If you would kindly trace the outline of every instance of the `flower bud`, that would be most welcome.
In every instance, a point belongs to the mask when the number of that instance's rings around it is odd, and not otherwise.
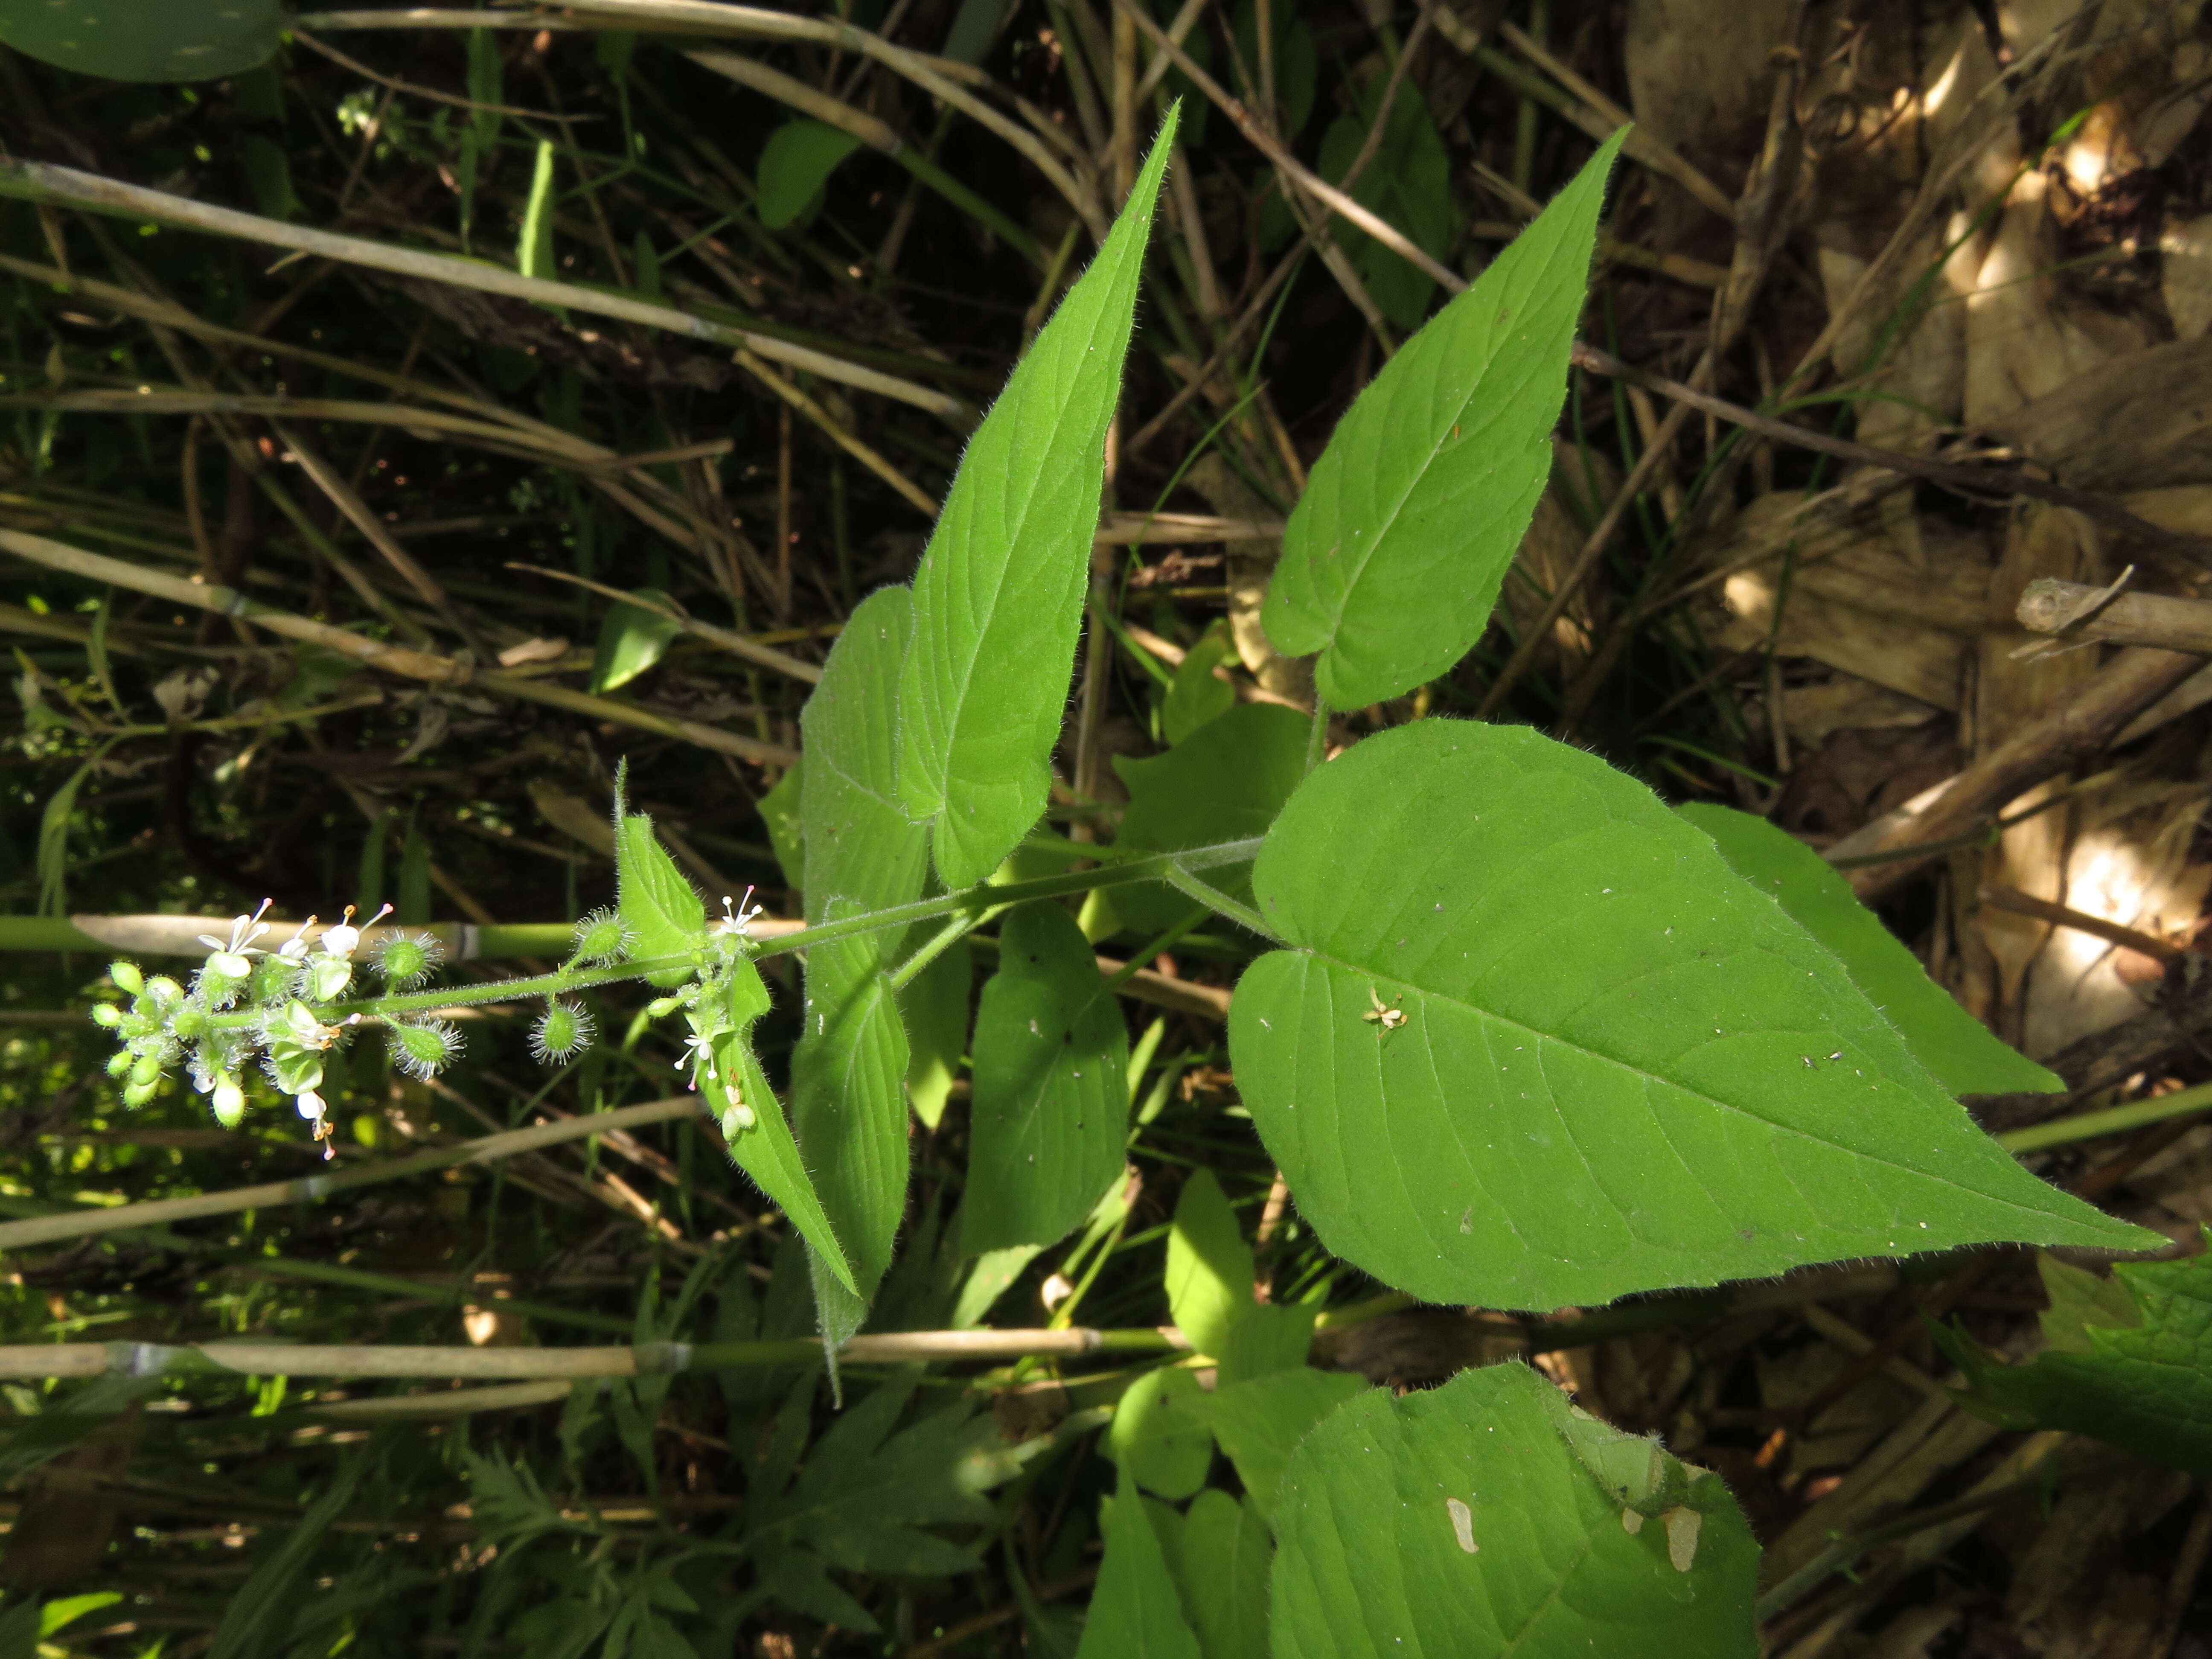
[[[132,1068],[135,1057],[129,1049],[122,1049],[111,1056],[106,1063],[106,1073],[111,1078],[120,1079]]]
[[[732,1103],[720,1116],[720,1126],[726,1139],[733,1140],[742,1133],[753,1127],[757,1121],[754,1110],[742,1100],[733,1097]]]
[[[137,995],[144,990],[144,981],[140,969],[133,963],[119,960],[110,965],[109,975],[112,982],[128,994]]]
[[[586,1047],[592,1036],[595,1026],[589,1012],[572,1001],[553,1000],[534,1026],[531,1040],[533,1055],[545,1064],[566,1060]]]
[[[126,1107],[135,1109],[148,1103],[159,1091],[158,1076],[155,1080],[143,1083],[135,1081],[127,1085],[123,1093],[123,1101]]]
[[[120,1011],[112,1004],[102,1003],[94,1005],[89,1011],[89,1016],[94,1024],[111,1030],[117,1028],[121,1023],[123,1016]]]
[[[648,1018],[661,1018],[685,1006],[686,999],[679,994],[654,999],[647,1005],[645,1012]]]
[[[151,1085],[158,1080],[161,1073],[161,1061],[159,1054],[143,1054],[137,1056],[130,1067],[130,1076],[132,1085]]]
[[[196,1041],[206,1030],[207,1013],[203,1008],[189,1004],[179,1011],[171,1024],[171,1030],[178,1040],[187,1042]]]
[[[226,1077],[219,1079],[212,1091],[212,1110],[216,1121],[224,1128],[235,1129],[242,1120],[246,1107],[246,1099],[241,1087],[234,1079]]]
[[[176,980],[167,975],[157,975],[145,981],[145,993],[157,1008],[164,1007],[183,998],[185,991]]]

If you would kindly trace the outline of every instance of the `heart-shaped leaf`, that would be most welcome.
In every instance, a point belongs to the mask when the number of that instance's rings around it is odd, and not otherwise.
[[[1708,838],[1595,757],[1528,731],[1431,719],[1369,738],[1311,775],[1284,811],[1254,867],[1260,910],[1287,945],[1248,969],[1231,1005],[1231,1057],[1244,1097],[1301,1210],[1331,1249],[1387,1282],[1431,1301],[1534,1309],[1601,1303],[1632,1291],[1769,1275],[1808,1261],[1911,1254],[2000,1239],[2142,1249],[2147,1236],[2034,1179],[1979,1133],[1826,950],[1728,868]]]

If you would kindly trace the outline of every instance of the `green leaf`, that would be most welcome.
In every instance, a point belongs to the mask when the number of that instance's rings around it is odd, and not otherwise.
[[[1273,1516],[1291,1454],[1304,1437],[1346,1401],[1369,1387],[1358,1375],[1302,1368],[1218,1387],[1214,1393],[1190,1402],[1188,1408],[1208,1422],[1224,1453],[1230,1457],[1245,1489],[1265,1515]]]
[[[366,1469],[365,1462],[349,1460],[339,1465],[330,1486],[293,1526],[278,1534],[273,1546],[230,1599],[206,1651],[210,1659],[243,1659],[246,1655],[282,1650],[285,1636],[312,1594],[307,1577],[313,1559],[331,1524],[343,1514]]]
[[[1195,731],[1237,706],[1236,689],[1212,672],[1235,656],[1235,648],[1224,629],[1217,624],[1205,634],[1174,672],[1161,706],[1161,732],[1169,745],[1178,744]]]
[[[70,3],[27,3],[0,9],[0,43],[58,67],[110,80],[143,82],[208,81],[242,73],[265,62],[278,48],[284,17],[275,0],[70,0]]]
[[[1050,1244],[1082,1221],[1125,1166],[1127,1037],[1120,1010],[1103,985],[1091,948],[1066,910],[1046,902],[1014,909],[1000,931],[1000,969],[983,987],[974,1036],[970,1153],[962,1246],[969,1255],[1020,1244]]]
[[[631,938],[630,954],[634,961],[689,954],[697,948],[705,934],[706,912],[699,896],[653,835],[651,818],[646,814],[623,814],[617,823],[616,846],[618,915]],[[693,970],[687,966],[661,969],[647,976],[650,984],[664,990],[687,982]]]
[[[861,144],[859,137],[809,118],[790,120],[770,136],[761,155],[757,173],[759,192],[757,209],[761,222],[769,229],[783,229],[805,214],[820,195],[832,173]]]
[[[1268,1577],[1274,1546],[1267,1518],[1249,1494],[1242,1502],[1218,1488],[1207,1488],[1192,1499],[1172,1543],[1166,1540],[1169,1566],[1181,1590],[1183,1607],[1198,1635],[1205,1659],[1267,1659]]]
[[[726,1114],[739,1099],[753,1111],[755,1122],[726,1141],[732,1158],[771,1201],[781,1208],[839,1285],[850,1295],[860,1296],[849,1260],[817,1191],[780,1102],[769,1085],[752,1050],[749,1019],[737,1030],[726,1031],[714,1041],[714,1075],[702,1083],[716,1115]],[[748,960],[735,964],[734,974],[758,981],[758,969]],[[762,987],[760,1006],[766,1007],[766,991]]]
[[[1450,160],[1417,82],[1401,83],[1388,116],[1379,151],[1352,189],[1354,198],[1389,221],[1433,258],[1448,252],[1458,215],[1450,190]],[[1403,329],[1418,328],[1436,289],[1435,280],[1399,254],[1349,224],[1339,224],[1334,233],[1376,305],[1389,320]],[[1340,182],[1367,142],[1389,76],[1371,74],[1361,94],[1357,115],[1340,116],[1326,131],[1319,160],[1321,173],[1333,182]]]
[[[747,1549],[804,1562],[809,1557],[854,1572],[936,1577],[971,1571],[978,1563],[974,1551],[923,1528],[940,1525],[973,1527],[991,1518],[992,1504],[963,1483],[971,1447],[967,1427],[974,1406],[960,1399],[896,1432],[891,1432],[914,1390],[912,1376],[879,1386],[838,1416],[810,1452],[789,1492],[783,1492],[781,1474],[749,1487]],[[794,1586],[811,1578],[826,1585],[818,1571],[799,1566],[792,1576]],[[877,1626],[863,1614],[851,1627],[872,1632]]]
[[[40,1610],[37,1634],[42,1639],[51,1636],[78,1619],[121,1601],[124,1598],[121,1593],[114,1591],[96,1591],[85,1593],[46,1603]]]
[[[908,1054],[896,1002],[880,963],[881,941],[864,933],[816,947],[807,953],[804,1030],[792,1060],[793,1115],[797,1137],[817,1174],[816,1188],[833,1231],[848,1255],[858,1303],[824,1327],[833,1345],[853,1334],[890,1260],[905,1202],[908,1166],[908,1121],[903,1085]],[[861,905],[841,899],[830,908],[830,921],[861,911]]]
[[[1172,1319],[1198,1353],[1218,1359],[1226,1351],[1231,1327],[1254,1309],[1255,1256],[1217,1180],[1210,1170],[1200,1167],[1184,1182],[1169,1235],[1165,1283]]]
[[[2116,1263],[2111,1285],[2130,1301],[2124,1314],[2109,1290],[2094,1294],[2052,1271],[2060,1266],[2045,1258],[2043,1266],[2054,1306],[2043,1322],[2051,1347],[2026,1365],[2008,1365],[1958,1330],[1930,1326],[1943,1349],[1966,1373],[1970,1386],[1957,1395],[1967,1410],[2007,1428],[2063,1429],[2087,1434],[2142,1457],[2212,1479],[2212,1256],[2200,1255],[2183,1261]]]
[[[800,812],[805,763],[803,755],[757,802],[758,809],[787,886],[797,892],[805,891],[805,842]]]
[[[526,199],[517,248],[517,269],[524,277],[559,280],[553,246],[556,184],[556,149],[550,141],[540,141],[537,147],[532,178]]]
[[[486,28],[469,31],[466,52],[466,86],[472,106],[469,112],[470,130],[478,149],[488,153],[500,133],[503,118],[497,106],[505,104],[502,49],[498,35]]]
[[[1303,1366],[1312,1346],[1316,1310],[1309,1306],[1270,1304],[1250,1307],[1231,1326],[1224,1347],[1218,1354],[1218,1382],[1223,1386]]]
[[[1764,1277],[1814,1261],[1913,1254],[2002,1239],[2134,1249],[2153,1237],[2034,1179],[1977,1130],[1827,952],[1728,868],[1709,839],[1596,757],[1526,730],[1428,719],[1367,739],[1306,780],[1273,830],[1254,869],[1261,911],[1287,945],[1248,969],[1231,1007],[1231,1061],[1255,1125],[1322,1242],[1358,1267],[1424,1299],[1505,1309],[1589,1305],[1640,1290]],[[1377,998],[1403,1015],[1395,1030],[1371,1018]]]
[[[1729,866],[1840,958],[1851,980],[1901,1032],[1917,1059],[1954,1094],[2051,1091],[2065,1087],[2060,1079],[1997,1038],[1928,977],[1919,962],[1858,899],[1843,876],[1812,849],[1766,820],[1724,807],[1692,803],[1677,811],[1713,840]]]
[[[1176,118],[1172,110],[1101,252],[1048,321],[969,444],[915,580],[912,637],[901,679],[899,793],[909,817],[932,824],[934,866],[947,888],[968,887],[989,875],[1036,821],[1049,791],[1048,760],[1061,724],[1102,495],[1105,434],[1116,403],[1152,211],[1173,143]]]
[[[1121,1495],[1101,1501],[1101,1527],[1106,1547],[1076,1659],[1202,1659],[1199,1642],[1186,1619],[1149,1506],[1133,1489],[1125,1488]]]
[[[602,695],[628,684],[656,665],[683,629],[670,616],[636,605],[617,603],[609,608],[601,625],[588,689],[595,695]],[[673,610],[674,600],[664,590],[638,589],[637,597],[666,611]]]
[[[1317,653],[1316,686],[1328,705],[1353,709],[1400,695],[1446,671],[1479,640],[1553,466],[1549,436],[1565,399],[1568,358],[1583,301],[1603,186],[1624,132],[1606,142],[1571,185],[1480,276],[1395,356],[1341,420],[1290,519],[1261,617],[1268,639],[1287,656]]]
[[[939,1127],[968,1045],[973,986],[973,962],[970,946],[964,939],[947,948],[911,980],[900,993],[900,1006],[908,1037],[909,1054],[906,1079],[908,1097],[917,1119],[933,1132]]]
[[[265,217],[287,221],[299,215],[301,205],[295,191],[287,152],[275,141],[262,134],[248,134],[238,142],[237,154],[260,213]]]
[[[1251,704],[1237,707],[1200,727],[1165,754],[1141,760],[1115,757],[1114,766],[1131,796],[1115,844],[1128,853],[1174,851],[1264,835],[1304,776],[1310,720],[1294,711],[1277,705]],[[1189,897],[1161,884],[1145,883],[1112,889],[1115,909],[1130,926],[1158,931],[1171,927],[1193,908]],[[1250,902],[1249,868],[1240,866],[1209,870],[1204,878],[1234,900]]]
[[[1586,1432],[1557,1389],[1524,1365],[1508,1364],[1464,1371],[1440,1389],[1398,1399],[1378,1389],[1350,1402],[1306,1437],[1293,1454],[1276,1519],[1279,1548],[1272,1575],[1271,1624],[1275,1659],[1421,1659],[1422,1656],[1513,1653],[1516,1659],[1585,1659],[1591,1654],[1667,1653],[1721,1659],[1759,1651],[1753,1613],[1759,1552],[1741,1513],[1717,1477],[1674,1463],[1649,1442],[1638,1443],[1680,1472],[1684,1504],[1661,1524],[1625,1523],[1620,1498],[1605,1489],[1569,1439]]]
[[[1204,1395],[1195,1376],[1188,1370],[1171,1366],[1154,1370],[1139,1377],[1122,1394],[1107,1436],[1109,1449],[1128,1480],[1166,1499],[1188,1498],[1203,1486],[1213,1456],[1213,1441],[1206,1419],[1192,1407]]]
[[[832,898],[846,898],[869,910],[903,903],[921,896],[927,867],[927,830],[909,820],[898,805],[896,785],[897,688],[910,625],[913,596],[894,586],[874,592],[853,611],[824,665],[823,676],[800,715],[806,766],[799,804],[805,840],[806,919],[819,921]],[[892,948],[897,935],[874,935],[879,951]]]

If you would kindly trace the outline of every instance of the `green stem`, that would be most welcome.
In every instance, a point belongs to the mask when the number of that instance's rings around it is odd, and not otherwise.
[[[895,994],[904,989],[914,979],[948,948],[997,914],[995,910],[952,917],[890,974],[890,987]]]
[[[1211,912],[1206,904],[1201,903],[1176,924],[1155,938],[1137,952],[1107,981],[1104,989],[1109,994],[1128,981],[1138,972],[1178,942],[1207,918]]]
[[[1326,757],[1328,708],[1316,689],[1313,717],[1310,731],[1305,757],[1304,770],[1309,775],[1317,769]]]
[[[2201,1085],[2159,1097],[2069,1116],[1992,1137],[1999,1146],[2012,1153],[2020,1154],[2074,1144],[2081,1140],[2122,1133],[2212,1108],[2212,1085]]]

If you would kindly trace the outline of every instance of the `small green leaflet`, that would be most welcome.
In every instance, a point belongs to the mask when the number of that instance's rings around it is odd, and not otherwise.
[[[1231,1061],[1257,1129],[1328,1248],[1386,1282],[1428,1300],[1517,1309],[1596,1304],[1636,1291],[1767,1276],[1804,1263],[2014,1240],[2131,1249],[2151,1237],[2035,1179],[1979,1133],[1826,951],[1726,866],[1710,839],[1597,758],[1528,730],[1430,719],[1366,739],[1305,780],[1270,834],[1253,872],[1261,912],[1287,945],[1248,969],[1231,1007]],[[1367,1018],[1377,998],[1406,1016],[1395,1030]]]
[[[648,815],[618,813],[616,830],[617,910],[631,939],[629,956],[635,961],[695,954],[701,947],[708,921],[701,898],[655,837]],[[659,970],[647,976],[649,984],[666,990],[690,981],[695,969],[687,965]]]
[[[1206,1419],[1193,1406],[1204,1394],[1193,1371],[1176,1366],[1164,1366],[1145,1373],[1128,1387],[1119,1401],[1107,1436],[1107,1449],[1119,1465],[1126,1480],[1161,1498],[1178,1501],[1190,1498],[1204,1483],[1212,1460],[1213,1441]]]
[[[1226,1352],[1232,1326],[1254,1308],[1255,1256],[1212,1171],[1200,1167],[1183,1183],[1169,1235],[1165,1281],[1171,1317],[1198,1353],[1218,1360]]]
[[[1680,1503],[1649,1522],[1607,1486],[1587,1456],[1590,1443],[1623,1437],[1577,1413],[1549,1382],[1522,1364],[1503,1364],[1463,1371],[1440,1389],[1396,1399],[1385,1390],[1367,1390],[1320,1424],[1293,1452],[1275,1516],[1279,1547],[1272,1574],[1272,1651],[1276,1659],[1447,1659],[1447,1656],[1513,1654],[1516,1659],[1589,1659],[1589,1655],[1697,1655],[1701,1659],[1750,1659],[1759,1649],[1753,1617],[1759,1549],[1718,1477],[1675,1463],[1647,1441],[1636,1443],[1679,1474]]]
[[[759,188],[758,211],[762,224],[770,229],[782,229],[803,216],[819,198],[831,173],[861,143],[853,135],[811,118],[802,118],[789,121],[771,135],[762,154],[757,171]]]
[[[1065,908],[1045,902],[1022,906],[1009,914],[1000,933],[1000,968],[982,990],[973,1042],[973,1095],[969,1182],[963,1212],[963,1249],[969,1255],[1018,1245],[1052,1243],[1082,1221],[1125,1167],[1127,1038],[1120,1009],[1102,983],[1092,949]]]
[[[595,695],[618,689],[656,665],[683,629],[670,614],[675,608],[672,597],[659,589],[637,589],[637,596],[657,609],[617,602],[611,605],[602,622],[588,690]]]
[[[276,0],[224,0],[224,3],[178,3],[176,0],[70,0],[70,3],[12,3],[0,11],[0,42],[37,59],[88,76],[123,82],[160,82],[208,81],[240,74],[264,63],[278,49],[285,19]]]
[[[1564,404],[1569,356],[1583,302],[1605,182],[1626,130],[1609,138],[1572,183],[1477,279],[1399,350],[1342,418],[1291,517],[1261,616],[1269,641],[1288,656],[1317,653],[1316,688],[1330,707],[1356,708],[1400,695],[1445,672],[1476,642],[1487,625],[1503,575],[1521,541],[1552,470],[1551,433]]]
[[[947,889],[967,887],[988,877],[1036,821],[1048,795],[1048,758],[1060,729],[1102,495],[1106,431],[1116,404],[1151,216],[1173,143],[1177,117],[1172,109],[1101,252],[1047,324],[970,441],[914,580],[912,635],[900,684],[898,797],[910,817],[932,825],[934,866]]]
[[[2008,1365],[1955,1328],[1932,1327],[1943,1349],[1966,1374],[1970,1387],[1958,1394],[1967,1410],[2007,1428],[2064,1429],[2088,1434],[2145,1458],[2212,1479],[2212,1255],[2179,1261],[2118,1263],[2110,1281],[2045,1256],[2039,1263],[2052,1305],[2042,1320],[2049,1350],[2025,1365]]]
[[[898,994],[901,1012],[908,1033],[909,1054],[906,1080],[908,1097],[917,1120],[933,1131],[940,1122],[967,1048],[973,986],[972,949],[964,939],[946,949],[909,981]]]
[[[1450,160],[1417,82],[1399,83],[1378,151],[1351,190],[1356,199],[1391,222],[1433,258],[1447,252],[1460,217],[1450,188]],[[1419,328],[1436,289],[1435,280],[1396,252],[1341,221],[1334,232],[1382,313],[1401,329]],[[1366,143],[1391,75],[1378,58],[1359,95],[1357,111],[1334,120],[1323,136],[1318,169],[1329,181],[1340,183]]]
[[[1234,647],[1224,627],[1216,623],[1194,645],[1174,672],[1160,707],[1160,732],[1169,745],[1179,744],[1194,732],[1236,707],[1235,687],[1215,674],[1214,670],[1234,657]]]
[[[1929,979],[1920,963],[1857,898],[1843,876],[1810,848],[1767,821],[1729,808],[1693,803],[1679,808],[1680,815],[1711,836],[1730,866],[1839,957],[1853,981],[1899,1030],[1920,1062],[1954,1094],[2051,1091],[2063,1088],[2063,1082],[1997,1038]]]

